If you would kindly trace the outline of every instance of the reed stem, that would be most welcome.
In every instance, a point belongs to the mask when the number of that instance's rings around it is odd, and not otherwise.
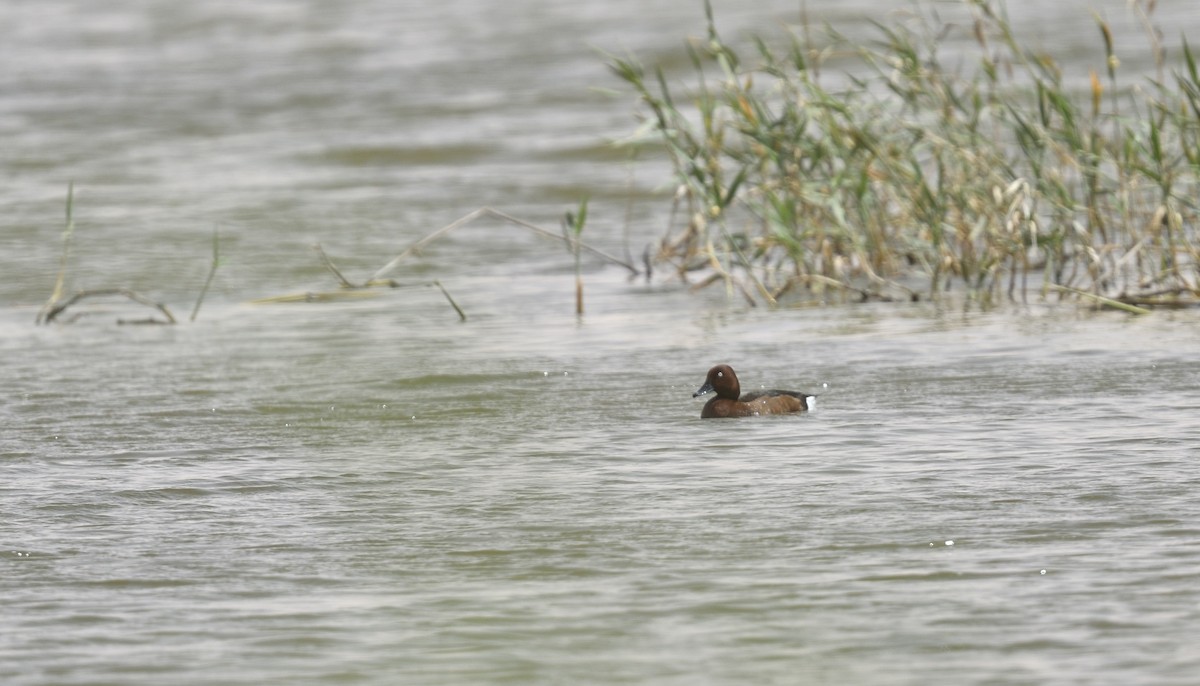
[[[189,322],[194,322],[211,284],[214,278],[219,265],[219,227],[214,226],[213,233],[213,237],[212,258],[209,272],[191,313],[189,318]]]
[[[75,226],[73,211],[73,181],[69,183],[66,204],[66,215],[65,228],[62,235],[62,250],[60,258],[60,265],[54,287],[50,296],[39,312],[35,321],[39,324],[47,324],[50,320],[49,313],[63,296],[67,268],[69,261],[70,252]]]

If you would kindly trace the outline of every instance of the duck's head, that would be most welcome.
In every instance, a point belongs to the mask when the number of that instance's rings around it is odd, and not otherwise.
[[[692,396],[697,397],[715,391],[717,396],[721,398],[728,398],[736,400],[740,395],[740,384],[734,371],[729,365],[721,364],[710,368],[704,383]]]

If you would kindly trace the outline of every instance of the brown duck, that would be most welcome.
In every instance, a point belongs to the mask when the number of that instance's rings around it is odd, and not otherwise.
[[[717,418],[799,413],[810,409],[815,399],[813,395],[796,391],[770,390],[740,395],[740,386],[737,376],[729,365],[721,364],[710,369],[705,382],[692,397],[699,397],[715,390],[716,395],[705,404],[701,414],[701,418]]]

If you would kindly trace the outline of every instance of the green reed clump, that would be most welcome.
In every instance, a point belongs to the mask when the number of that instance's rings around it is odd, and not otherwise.
[[[1160,78],[1123,85],[1109,25],[1096,19],[1105,51],[1104,80],[1093,71],[1089,85],[1073,88],[1052,56],[1023,45],[999,4],[985,0],[963,0],[971,20],[956,27],[919,11],[893,27],[876,24],[877,41],[856,46],[829,28],[821,45],[792,34],[781,48],[758,38],[750,55],[744,57],[720,37],[708,5],[707,39],[687,45],[696,78],[683,97],[658,68],[651,77],[636,59],[612,58],[610,68],[631,86],[648,109],[647,126],[665,146],[680,185],[675,208],[686,207],[687,220],[671,228],[659,245],[658,260],[674,264],[680,273],[708,268],[706,284],[721,280],[750,299],[771,303],[797,285],[820,291],[831,287],[863,298],[936,297],[958,283],[982,303],[1029,292],[1086,293],[1106,301],[1192,304],[1200,294],[1200,266],[1196,232],[1200,177],[1200,78],[1190,45],[1181,43],[1181,63],[1165,79],[1166,57],[1154,31],[1150,31]],[[943,62],[944,42],[967,31],[967,37],[950,67]],[[827,85],[834,59],[842,73]],[[1138,5],[1148,25],[1150,9]]]

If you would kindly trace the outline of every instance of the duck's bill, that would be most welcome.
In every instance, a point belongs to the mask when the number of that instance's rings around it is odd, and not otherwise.
[[[697,390],[693,395],[694,398],[704,395],[713,391],[714,389],[711,383],[706,383]]]

